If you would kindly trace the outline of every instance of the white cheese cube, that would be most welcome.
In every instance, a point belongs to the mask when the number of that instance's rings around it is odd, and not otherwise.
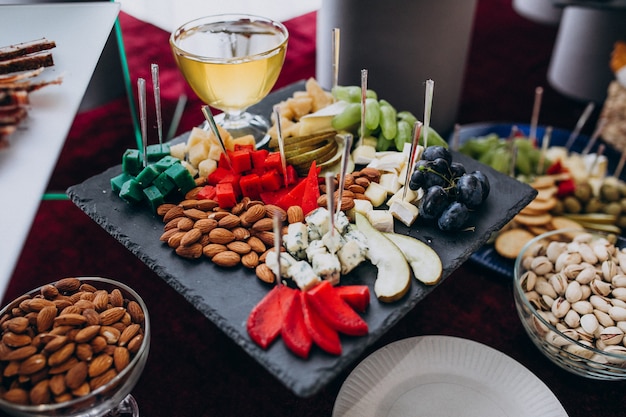
[[[304,261],[298,261],[289,267],[288,274],[294,281],[300,289],[305,291],[313,287],[322,281],[319,277],[313,270],[312,266],[308,262]]]
[[[367,188],[364,194],[374,207],[378,207],[385,203],[387,199],[387,191],[384,187],[379,184],[375,182],[371,182]]]
[[[373,227],[378,230],[382,232],[394,232],[394,226],[393,217],[391,213],[387,210],[374,210],[369,212],[367,218]]]
[[[283,243],[288,252],[296,259],[306,259],[306,249],[308,245],[308,235],[307,226],[301,222],[297,222],[295,223],[289,224],[287,234],[283,236]]]
[[[361,262],[365,260],[366,253],[356,240],[349,240],[343,245],[337,253],[337,256],[341,265],[341,274],[347,274],[357,267]]]
[[[340,276],[341,266],[339,258],[335,255],[330,253],[321,253],[323,254],[318,254],[313,258],[312,265],[313,271],[323,280],[327,280],[333,285],[337,285],[340,280]]]
[[[406,201],[396,200],[390,205],[389,211],[393,217],[397,219],[407,226],[411,226],[417,217],[419,212],[417,207],[413,204]]]

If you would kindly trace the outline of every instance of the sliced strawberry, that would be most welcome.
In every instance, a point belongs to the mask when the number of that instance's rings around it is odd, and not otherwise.
[[[365,312],[370,302],[370,293],[368,285],[348,285],[344,286],[342,285],[335,287],[335,291],[340,297],[342,299],[350,305],[351,307],[360,312]]]
[[[288,349],[298,356],[304,358],[308,357],[312,344],[312,338],[307,329],[304,319],[300,296],[296,294],[296,296],[290,297],[290,302],[282,302],[283,314],[283,319],[282,323],[281,336]]]
[[[246,324],[248,333],[254,342],[265,350],[277,337],[281,332],[283,320],[283,312],[281,308],[281,304],[290,302],[290,298],[295,296],[297,292],[285,286],[281,285],[272,288],[251,311]]]
[[[355,311],[352,307],[345,302],[338,294],[335,289],[329,281],[323,281],[305,293],[307,299],[322,319],[330,326],[339,332],[349,335],[356,336],[361,336],[368,333],[368,325]]]
[[[300,296],[303,313],[304,321],[314,343],[327,353],[334,355],[341,355],[342,349],[338,333],[332,328],[319,316],[311,305],[309,299],[304,292],[300,292]]]

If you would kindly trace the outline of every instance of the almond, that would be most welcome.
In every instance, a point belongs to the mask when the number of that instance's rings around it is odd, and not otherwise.
[[[130,360],[130,354],[127,348],[119,346],[114,349],[113,355],[113,360],[114,366],[117,372],[121,372],[129,364]]]
[[[268,265],[264,263],[260,263],[255,269],[256,276],[264,282],[269,283],[274,283],[275,279],[276,279],[275,275],[271,270]]]
[[[54,284],[61,293],[73,292],[79,289],[81,284],[80,280],[76,278],[64,278],[58,281]]]
[[[113,363],[113,359],[111,355],[101,354],[92,359],[88,367],[88,375],[92,378],[100,375],[104,373],[110,368]]]
[[[181,246],[189,246],[195,243],[199,240],[202,235],[202,232],[198,229],[196,228],[192,228],[186,232],[185,233],[182,237],[180,243]]]
[[[127,310],[131,317],[133,323],[143,324],[145,318],[144,313],[140,305],[135,301],[130,301],[127,306]]]
[[[212,257],[212,261],[216,264],[223,267],[231,267],[237,265],[241,259],[240,255],[233,251],[227,250],[222,252],[221,252]]]
[[[232,242],[235,238],[234,234],[229,230],[222,228],[217,228],[210,231],[209,233],[209,237],[212,243],[225,244]]]
[[[287,210],[287,220],[289,224],[304,222],[304,214],[301,206],[290,206]]]
[[[211,258],[217,254],[227,250],[227,248],[225,245],[213,243],[211,243],[203,247],[203,254],[208,257]]]
[[[82,385],[85,381],[87,377],[89,369],[86,362],[80,361],[70,368],[67,372],[65,378],[65,383],[68,388],[72,390],[76,389]]]
[[[218,227],[221,227],[227,229],[232,229],[240,225],[241,224],[241,220],[239,216],[232,214],[228,214],[228,215],[224,217],[218,221]]]
[[[248,245],[250,245],[251,249],[258,254],[265,252],[266,248],[265,244],[258,237],[254,236],[251,236],[247,241]]]
[[[20,363],[18,374],[23,375],[30,375],[35,373],[41,370],[45,367],[47,363],[47,359],[45,355],[41,354],[36,354],[29,357]]]
[[[274,224],[273,218],[266,217],[261,219],[254,223],[251,227],[253,231],[272,231],[273,229],[273,222]]]
[[[247,268],[251,268],[249,269],[255,268],[259,263],[259,256],[256,252],[252,251],[250,251],[241,257],[241,263]]]
[[[107,326],[112,324],[116,322],[121,319],[126,311],[126,309],[122,307],[112,307],[100,313],[100,321],[103,326]]]
[[[252,250],[251,249],[250,245],[244,242],[240,241],[233,241],[227,245],[227,248],[232,251],[237,253],[240,255],[244,255],[250,252]]]
[[[279,219],[281,223],[286,221],[287,219],[287,214],[285,210],[275,205],[267,204],[269,205],[265,205],[266,213],[266,217],[273,219],[274,217],[278,216]]]
[[[194,225],[194,228],[196,228],[200,230],[203,234],[207,234],[212,230],[216,228],[218,224],[217,220],[208,218],[206,219],[201,219],[196,221]]]
[[[232,231],[234,235],[236,240],[240,241],[244,241],[248,239],[251,235],[250,231],[247,228],[243,227],[235,227],[235,228],[230,231]]]
[[[264,205],[256,204],[249,207],[246,211],[242,216],[242,222],[249,226],[253,224],[257,221],[265,217],[266,213],[266,209]]]
[[[77,334],[75,335],[74,340],[77,343],[85,343],[91,341],[94,337],[98,335],[101,327],[100,325],[90,325],[79,330]]]
[[[179,256],[190,259],[196,259],[202,256],[203,250],[202,244],[198,243],[195,243],[190,245],[182,245],[176,248],[176,252]]]

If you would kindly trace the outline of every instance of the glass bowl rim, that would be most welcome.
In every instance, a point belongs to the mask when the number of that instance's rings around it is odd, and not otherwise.
[[[33,405],[28,405],[18,404],[7,401],[0,397],[0,408],[5,409],[11,409],[22,412],[47,412],[54,411],[77,405],[91,397],[95,397],[126,378],[129,373],[133,371],[138,362],[148,353],[150,341],[150,320],[147,307],[143,299],[134,289],[122,282],[109,278],[97,276],[70,277],[76,278],[82,281],[93,281],[102,282],[108,285],[118,287],[132,296],[136,302],[140,305],[144,314],[144,337],[138,352],[124,369],[108,382],[95,390],[84,396],[74,398],[71,400],[58,403],[53,403]],[[13,299],[0,309],[0,316],[6,313],[8,309],[13,307],[15,301],[26,295],[33,294],[39,291],[47,285],[54,284],[60,280],[56,280],[42,285],[26,292]]]
[[[588,233],[597,236],[615,236],[617,239],[616,243],[621,241],[624,247],[626,247],[626,239],[614,233],[598,231],[586,228],[564,228],[550,231],[537,236],[530,240],[523,246],[515,260],[513,272],[513,285],[515,293],[520,297],[514,297],[516,305],[518,304],[518,298],[522,301],[523,305],[529,310],[534,318],[537,319],[550,331],[570,342],[593,353],[598,355],[621,360],[626,362],[626,354],[613,353],[600,350],[593,346],[585,345],[563,333],[538,313],[538,311],[530,302],[521,285],[521,278],[523,274],[518,273],[522,268],[522,263],[524,255],[533,245],[540,241],[555,235],[573,233]],[[586,358],[571,352],[567,352],[580,358],[585,361],[590,361],[597,363],[590,358]],[[561,346],[557,346],[559,350],[563,350]],[[523,326],[527,331],[526,326]],[[626,348],[622,343],[621,345]]]

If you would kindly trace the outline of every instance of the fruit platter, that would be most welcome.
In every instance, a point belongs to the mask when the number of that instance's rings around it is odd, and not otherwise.
[[[527,147],[518,152],[516,166],[514,175],[539,189],[537,201],[530,203],[525,210],[530,211],[541,204],[548,208],[544,214],[537,211],[532,213],[537,221],[539,217],[549,217],[557,223],[562,222],[562,227],[579,227],[583,226],[602,231],[623,234],[620,221],[621,209],[612,210],[612,199],[617,207],[620,197],[608,198],[604,189],[613,188],[621,189],[625,176],[619,165],[623,156],[612,147],[606,146],[584,134],[577,135],[565,129],[554,129],[544,126],[536,126],[536,143],[532,145],[528,138],[531,126],[527,124],[499,123],[477,123],[460,126],[457,138],[460,152],[481,161],[480,148],[490,143],[491,153],[500,153],[497,164],[501,166],[490,165],[496,169],[511,174],[507,161],[510,156],[506,147],[513,130],[517,130],[517,141]],[[471,255],[470,260],[505,277],[511,277],[513,273],[515,250],[508,256],[503,256],[495,245],[495,237],[484,246]],[[555,176],[567,173],[568,181],[552,182],[541,191],[542,184],[528,176],[538,165],[546,135],[550,137],[546,144],[546,154],[545,169],[547,173],[551,169],[560,171]],[[557,167],[566,159],[564,148],[569,147],[569,160],[571,165],[567,171]],[[595,172],[590,173],[582,161],[582,153],[589,164],[595,164]],[[530,234],[510,233],[517,236],[521,245]],[[575,188],[568,179],[571,172],[574,179]],[[490,163],[488,155],[482,158],[483,163]],[[551,190],[549,198],[543,199],[542,194],[546,193]],[[542,232],[547,230],[531,225],[530,227]],[[617,178],[612,177],[617,173]]]
[[[130,150],[122,157],[122,163],[68,189],[68,195],[75,204],[163,279],[297,396],[308,397],[316,393],[350,365],[486,242],[537,195],[532,187],[454,151],[431,155],[433,161],[424,164],[427,172],[435,171],[434,159],[448,158],[468,173],[482,172],[471,176],[467,200],[480,196],[470,212],[444,214],[432,197],[432,208],[420,207],[431,219],[415,219],[413,212],[395,201],[380,201],[375,204],[385,209],[365,212],[359,200],[368,184],[368,201],[375,201],[388,180],[376,169],[368,168],[361,160],[369,155],[357,155],[350,170],[352,189],[343,188],[352,198],[339,200],[340,210],[352,211],[351,219],[338,215],[332,228],[318,237],[328,250],[342,259],[340,285],[331,285],[340,271],[320,262],[316,274],[304,274],[312,267],[303,260],[318,246],[312,239],[307,247],[301,246],[304,219],[310,237],[314,225],[321,230],[326,210],[332,213],[332,203],[326,208],[321,202],[326,195],[316,192],[333,189],[331,174],[324,176],[314,160],[309,167],[294,163],[282,168],[283,176],[278,178],[266,167],[275,165],[281,171],[280,162],[267,150],[260,156],[243,143],[224,160],[220,157],[209,163],[210,174],[201,174],[208,182],[188,184],[189,193],[180,203],[166,203],[149,187],[163,185],[159,179],[162,173],[180,185],[189,181],[171,155],[181,143],[187,143],[198,133],[188,132],[167,143],[170,154],[158,160],[163,165],[153,172],[137,166],[137,151]],[[304,80],[274,92],[250,110],[269,116],[283,103],[307,88]],[[283,219],[282,236],[286,250],[278,256],[269,249],[259,257],[249,248],[260,243],[270,248],[277,238],[271,232],[281,214]],[[283,312],[282,329],[268,329],[263,314],[272,311],[304,311],[304,318]],[[199,245],[200,236],[192,227],[182,230],[182,212],[212,237],[211,243]],[[401,282],[396,279],[397,267],[380,255],[388,249],[400,259],[404,273],[411,281]],[[350,264],[357,252],[362,235],[367,238],[369,259]],[[321,157],[318,148],[335,144],[325,139],[309,148],[321,166],[333,158]],[[254,204],[259,195],[259,184],[277,189],[263,195],[265,207]],[[412,174],[409,193],[416,193],[426,180]],[[420,278],[420,271],[437,265],[441,268],[433,276]],[[303,324],[316,330],[312,341],[301,335]],[[235,233],[254,233],[255,240],[247,234],[245,245],[236,242]],[[235,170],[241,170],[234,185],[224,186]],[[340,322],[333,322],[333,314],[323,314],[324,306],[341,317]],[[178,219],[176,229],[167,226],[174,215]],[[344,258],[340,250],[349,246],[353,248]],[[195,155],[188,146],[186,164]],[[143,182],[144,193],[136,193],[135,187]],[[336,336],[324,337],[329,325]],[[411,259],[410,253],[424,255],[424,259]],[[342,239],[344,243],[332,251],[333,244]],[[197,170],[207,169],[206,164],[198,163]],[[277,270],[289,280],[274,276]],[[153,144],[148,152],[159,153]],[[281,300],[278,304],[272,303],[272,296]],[[341,236],[332,235],[335,229],[341,231]],[[318,255],[313,260],[333,257]],[[289,192],[281,191],[283,180],[286,187]],[[307,308],[316,313],[308,317]],[[334,152],[342,152],[340,143]]]

